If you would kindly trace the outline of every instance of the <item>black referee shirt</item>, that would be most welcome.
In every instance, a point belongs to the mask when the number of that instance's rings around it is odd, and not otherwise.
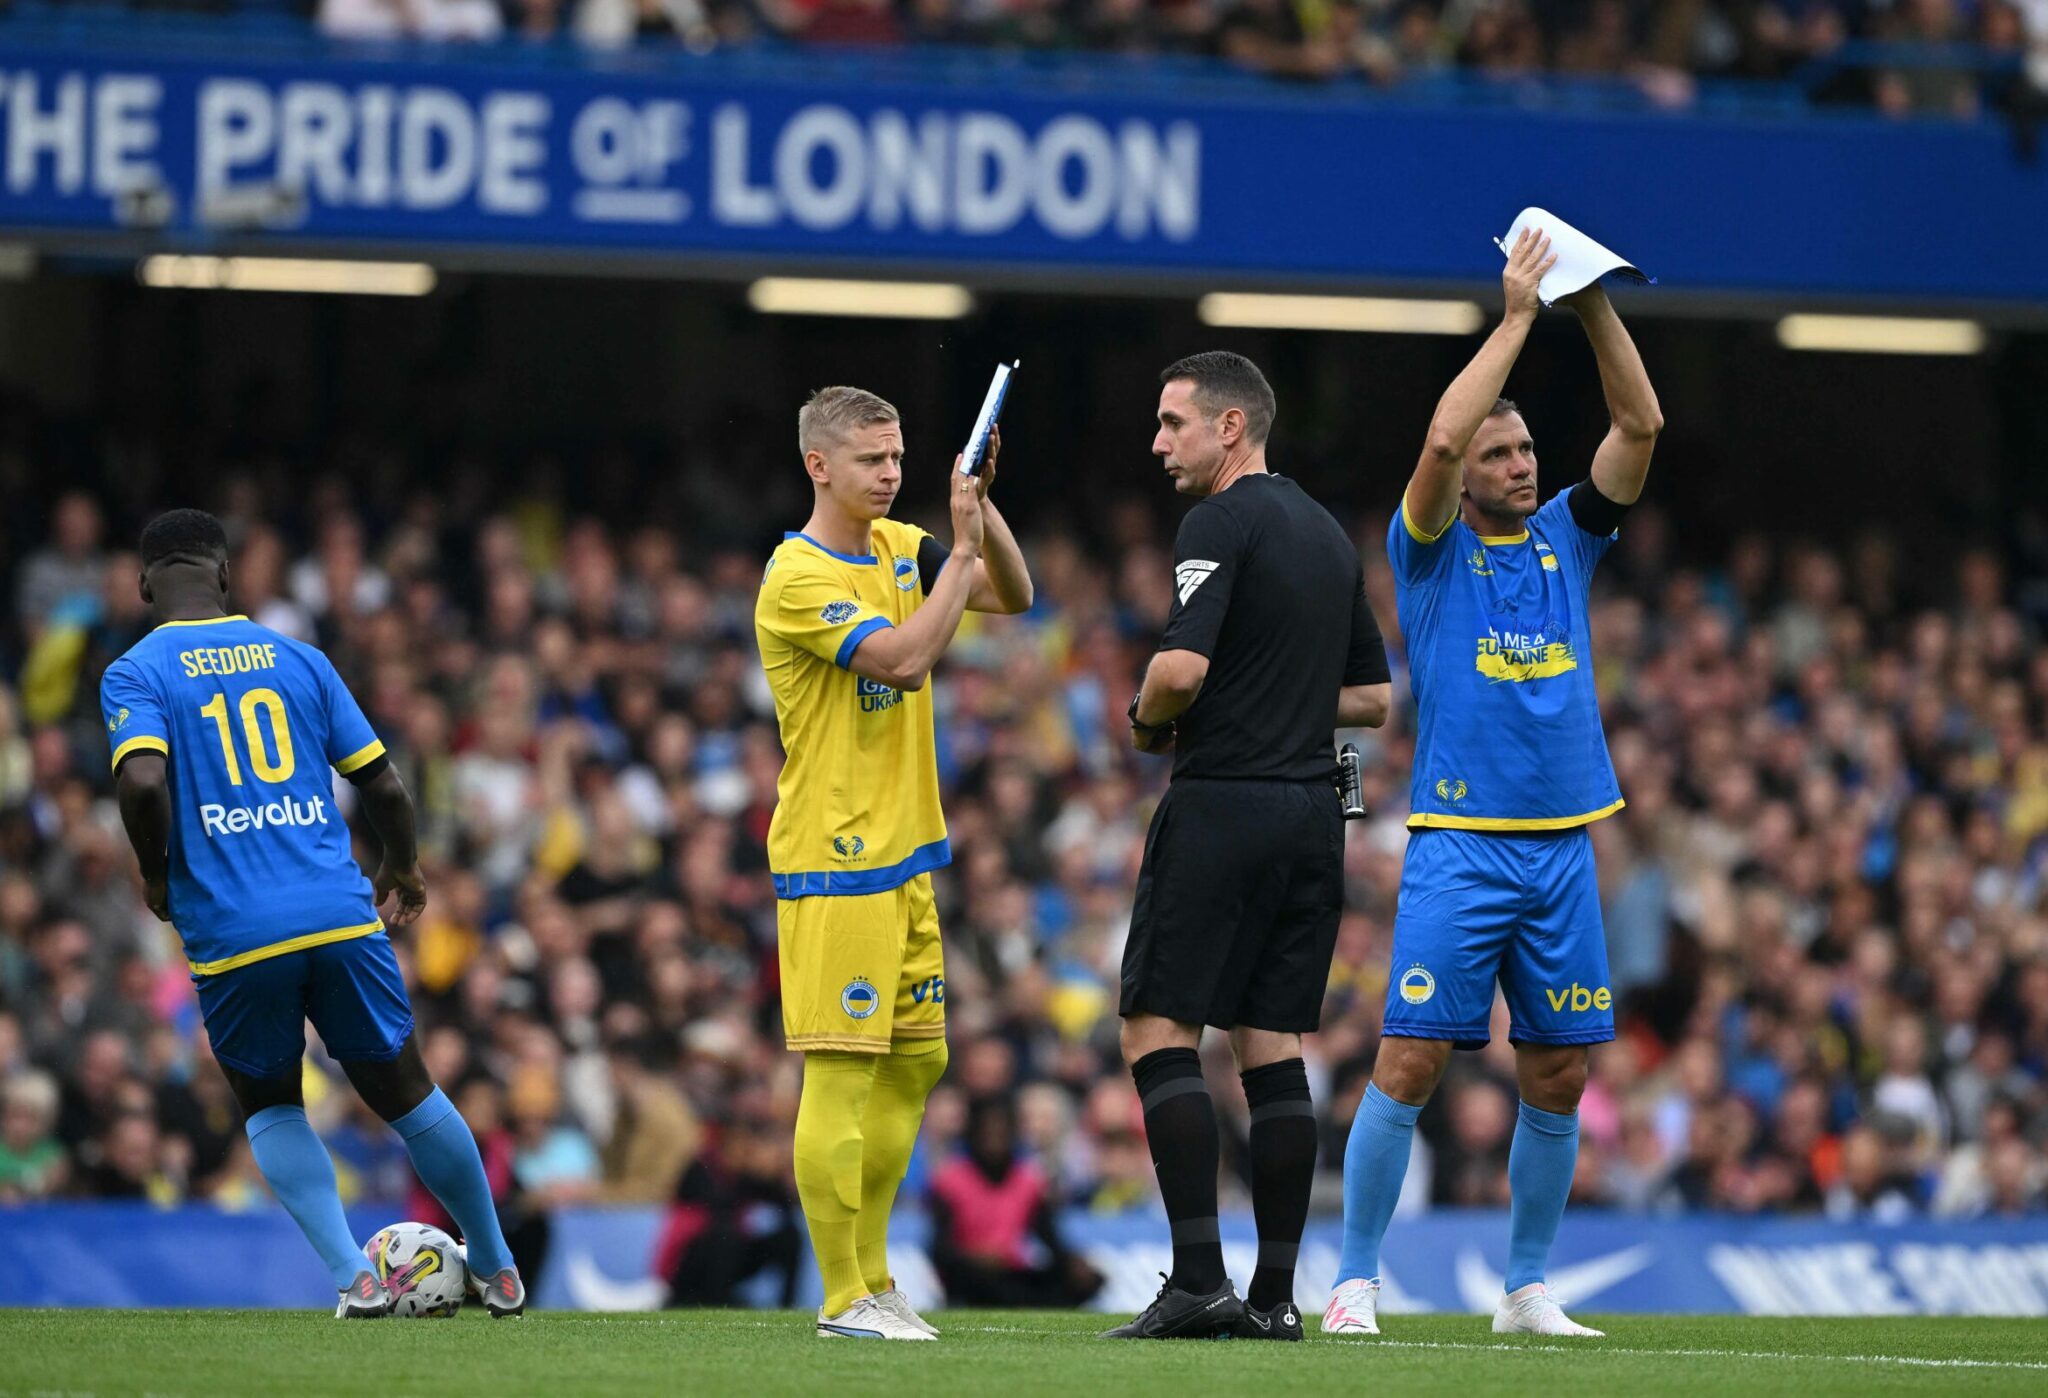
[[[1382,637],[1364,593],[1360,554],[1334,518],[1289,478],[1255,472],[1197,503],[1182,522],[1175,545],[1175,598],[1160,648],[1189,650],[1210,658],[1210,669],[1196,700],[1177,722],[1173,777],[1310,781],[1334,778],[1333,738],[1340,686],[1388,682],[1390,677]]]

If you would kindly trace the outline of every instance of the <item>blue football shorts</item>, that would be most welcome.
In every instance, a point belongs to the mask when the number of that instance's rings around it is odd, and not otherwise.
[[[305,1024],[310,1019],[329,1054],[341,1061],[390,1061],[400,1053],[415,1023],[402,975],[387,934],[380,932],[264,959],[215,975],[194,978],[207,1031],[216,1057],[222,1064],[259,1079],[277,1079],[296,1072],[305,1050]]]
[[[1392,1036],[1447,1040],[1462,1050],[1485,1046],[1497,981],[1511,1012],[1510,1042],[1565,1045],[1603,1043],[1615,1038],[1613,1006],[1595,866],[1589,832],[1582,827],[1554,832],[1479,832],[1451,829],[1413,830],[1406,851],[1396,919],[1383,1033]]]

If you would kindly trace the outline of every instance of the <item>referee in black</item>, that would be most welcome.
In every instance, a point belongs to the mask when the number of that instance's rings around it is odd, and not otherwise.
[[[1314,1174],[1317,1134],[1299,1036],[1317,1029],[1341,913],[1343,822],[1332,743],[1335,728],[1383,724],[1392,694],[1382,638],[1364,594],[1361,558],[1342,527],[1293,481],[1268,471],[1264,449],[1275,415],[1275,396],[1260,370],[1242,355],[1214,350],[1183,359],[1163,372],[1154,450],[1180,493],[1197,498],[1175,541],[1175,597],[1163,637],[1130,710],[1134,746],[1147,753],[1173,753],[1172,779],[1149,830],[1122,971],[1122,1047],[1143,1103],[1148,1140],[1172,1232],[1174,1269],[1151,1306],[1109,1338],[1303,1338],[1292,1278]],[[1253,1196],[1260,1248],[1248,1296],[1241,1301],[1224,1267],[1217,1222],[1218,1127],[1196,1049],[1205,1024],[1228,1030],[1249,1106]]]

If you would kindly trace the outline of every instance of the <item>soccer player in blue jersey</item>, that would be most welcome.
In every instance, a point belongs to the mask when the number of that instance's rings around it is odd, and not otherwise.
[[[1378,1334],[1379,1248],[1407,1169],[1415,1121],[1456,1049],[1484,1047],[1497,981],[1510,1009],[1521,1101],[1509,1162],[1512,1203],[1509,1263],[1492,1330],[1566,1336],[1599,1335],[1569,1319],[1545,1287],[1546,1265],[1574,1174],[1589,1045],[1615,1038],[1601,913],[1588,825],[1623,805],[1601,726],[1587,624],[1589,578],[1642,489],[1663,417],[1634,345],[1598,283],[1562,301],[1577,313],[1593,347],[1612,424],[1585,480],[1539,507],[1536,454],[1527,424],[1501,391],[1540,309],[1539,281],[1555,260],[1541,231],[1519,237],[1504,273],[1505,318],[1442,398],[1387,541],[1419,718],[1406,849],[1380,1051],[1345,1152],[1345,1243],[1324,1332]]]
[[[184,945],[213,1050],[244,1112],[252,1152],[263,1175],[326,1265],[340,1296],[337,1318],[377,1318],[389,1314],[394,1298],[348,1229],[330,1158],[306,1120],[301,1085],[306,1021],[310,1019],[364,1101],[400,1133],[418,1174],[454,1217],[466,1238],[472,1286],[494,1318],[523,1314],[526,1293],[503,1236],[474,1137],[422,1062],[407,994],[379,909],[394,900],[393,924],[411,922],[426,905],[410,797],[362,712],[323,653],[228,612],[227,545],[218,519],[183,508],[159,516],[143,530],[141,590],[156,627],[108,669],[100,686],[121,815],[138,860],[150,910],[176,927]],[[374,886],[354,862],[348,828],[335,803],[332,772],[346,776],[384,847]]]

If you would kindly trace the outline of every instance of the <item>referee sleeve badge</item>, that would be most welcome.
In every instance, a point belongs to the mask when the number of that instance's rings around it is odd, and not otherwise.
[[[1185,606],[1193,595],[1218,567],[1217,561],[1201,559],[1189,559],[1177,565],[1175,571],[1176,584],[1180,603]]]

